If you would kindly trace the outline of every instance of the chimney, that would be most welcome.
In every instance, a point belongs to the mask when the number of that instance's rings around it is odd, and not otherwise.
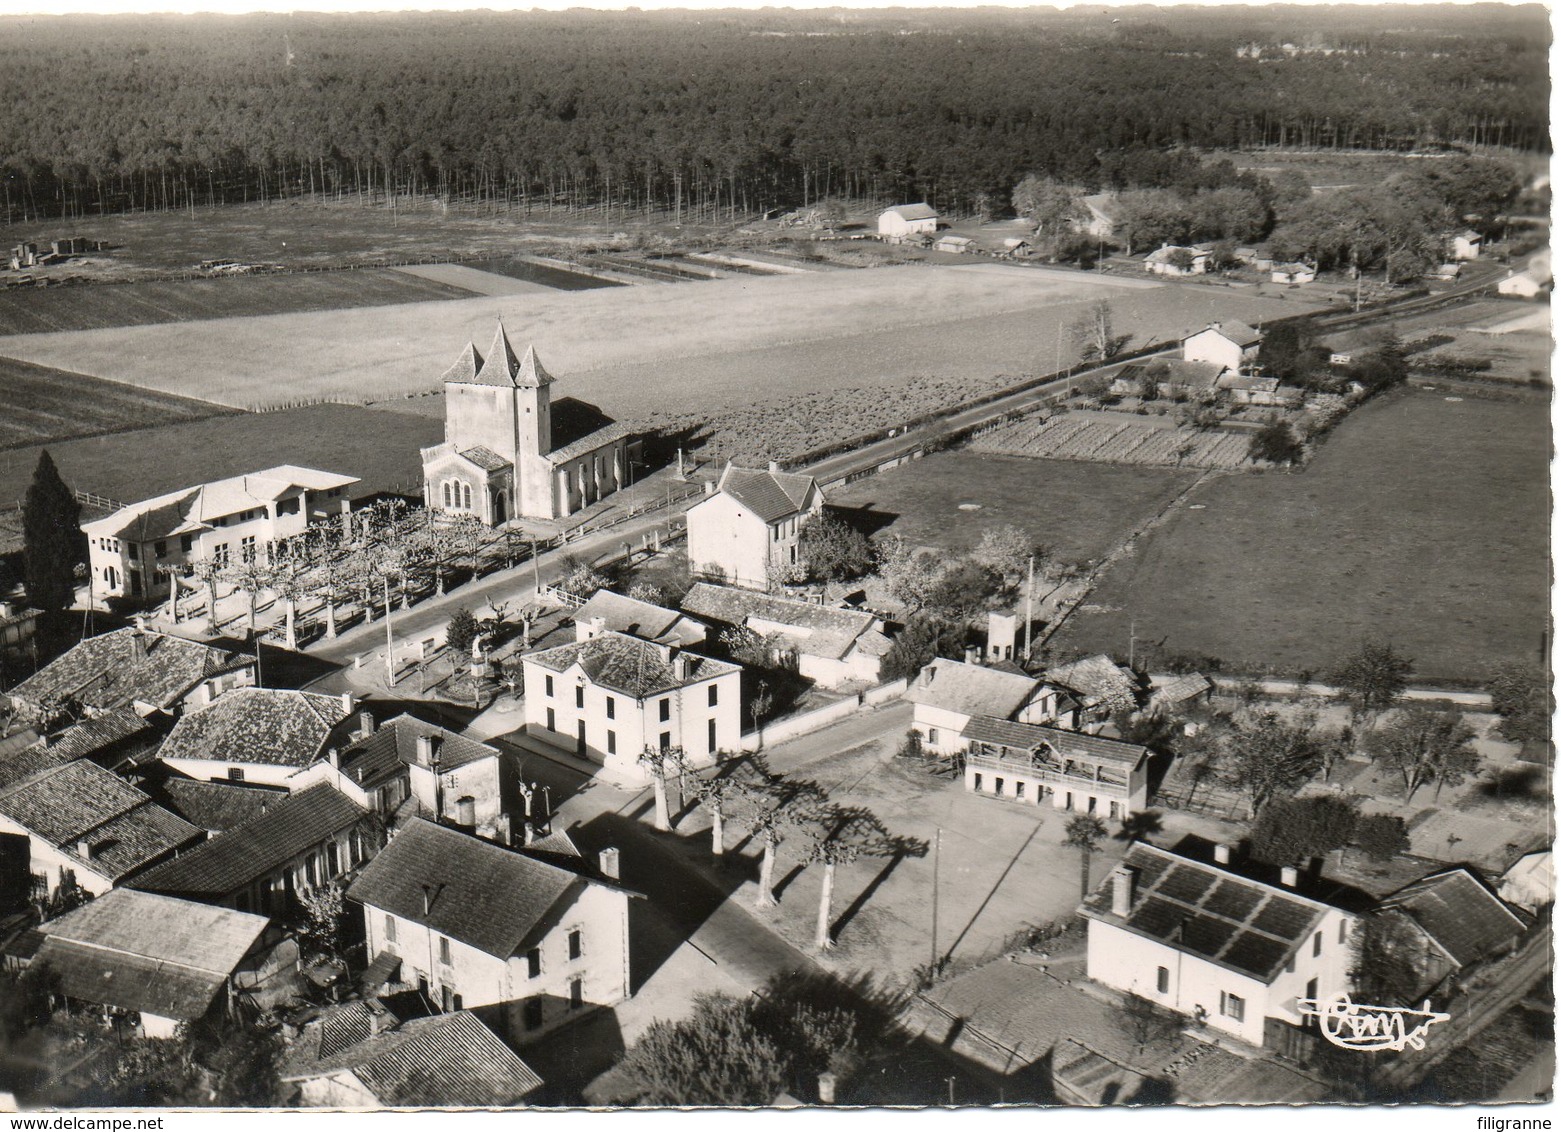
[[[1231,847],[1226,843],[1221,842],[1214,845],[1214,859],[1217,864],[1224,865],[1229,865],[1231,862]]]
[[[470,830],[475,829],[476,825],[475,810],[475,799],[470,796],[463,796],[456,801],[456,824],[463,828]]]
[[[686,654],[679,651],[672,656],[672,666],[674,678],[680,682],[688,680],[690,673],[690,661]]]
[[[0,601],[0,621],[11,617],[14,611],[12,603],[8,601]]]
[[[351,692],[342,692],[340,698],[344,716],[351,715],[356,708],[356,700],[354,696]]]
[[[138,621],[131,634],[131,639],[133,655],[136,661],[142,661],[146,659],[147,653],[147,642],[144,626]]]
[[[86,838],[80,838],[76,844],[76,849],[77,855],[84,859],[90,860],[92,856],[92,847],[90,841]]]
[[[778,461],[772,459],[768,463],[768,471],[772,474],[780,473],[781,469]]]
[[[981,651],[979,646],[975,645],[967,645],[965,649],[964,658],[964,663],[972,665],[978,665],[981,661]]]
[[[417,764],[422,767],[431,767],[434,758],[435,748],[435,739],[431,736],[417,736],[415,742],[415,756]]]
[[[358,726],[356,734],[359,739],[368,738],[376,732],[375,720],[369,710],[361,710],[358,716]]]
[[[712,480],[707,480],[704,485],[704,495],[713,495],[716,491],[716,482]]]
[[[834,1073],[824,1072],[819,1075],[818,1082],[818,1090],[819,1100],[821,1104],[831,1105],[835,1103],[836,1097],[837,1078]]]
[[[1286,887],[1293,888],[1297,887],[1299,876],[1298,869],[1292,865],[1282,867],[1280,876],[1281,884]]]
[[[601,850],[599,857],[599,869],[603,876],[613,879],[620,879],[620,850],[614,846]]]
[[[601,616],[595,616],[588,619],[586,623],[589,638],[593,638],[601,634],[605,628],[605,618]]]
[[[535,839],[535,830],[532,822],[528,821],[524,823],[522,831],[522,842],[523,846],[528,846],[532,845]]]
[[[338,770],[340,769],[340,754],[339,750],[336,746],[332,746],[327,749],[327,760],[332,768]]]
[[[1136,878],[1136,870],[1128,866],[1119,866],[1111,875],[1112,914],[1124,918],[1131,914],[1133,903]]]

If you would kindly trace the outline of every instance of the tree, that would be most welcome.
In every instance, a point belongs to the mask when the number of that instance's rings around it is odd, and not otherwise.
[[[752,1004],[720,994],[702,993],[695,997],[693,1013],[681,1021],[655,1020],[624,1057],[620,1069],[634,1085],[636,1104],[668,1106],[754,1106],[771,1104],[785,1085],[780,1049],[754,1024]]]
[[[44,450],[40,454],[22,505],[24,586],[30,602],[46,614],[55,615],[71,607],[75,599],[74,568],[86,560],[86,539],[80,528],[80,506],[73,491],[64,483],[48,451]]]
[[[470,609],[463,606],[457,608],[452,614],[446,627],[446,644],[455,656],[465,659],[470,658],[473,645],[477,639],[479,630],[475,616]]]
[[[882,661],[880,672],[883,680],[911,679],[935,657],[959,658],[963,653],[964,633],[962,628],[935,614],[923,613],[912,616],[893,640]]]
[[[809,577],[822,581],[843,581],[858,578],[870,572],[874,564],[873,548],[867,537],[837,516],[826,512],[812,517],[806,521],[799,535],[799,556],[806,564]]]
[[[1104,363],[1119,353],[1132,335],[1115,335],[1113,325],[1113,312],[1110,302],[1103,298],[1090,304],[1089,308],[1069,327],[1069,333],[1082,361],[1089,363]]]
[[[1348,372],[1351,379],[1364,387],[1368,394],[1374,395],[1403,383],[1408,377],[1407,355],[1403,345],[1395,336],[1390,336],[1362,354],[1351,365]]]
[[[322,526],[313,529],[306,537],[305,545],[310,567],[311,593],[321,598],[326,618],[326,638],[335,639],[337,635],[336,606],[350,579],[350,560],[338,534],[331,528]]]
[[[1496,729],[1503,738],[1513,742],[1545,742],[1550,736],[1551,700],[1549,680],[1543,671],[1532,666],[1518,663],[1507,663],[1493,669],[1487,684],[1494,711],[1501,717]]]
[[[1011,202],[1016,214],[1034,222],[1036,235],[1058,234],[1085,215],[1082,201],[1084,190],[1076,186],[1065,184],[1030,173],[1016,185],[1012,193]]]
[[[755,902],[760,909],[776,905],[773,889],[774,866],[778,850],[791,829],[806,819],[807,814],[823,804],[827,797],[821,788],[809,781],[780,778],[770,774],[762,762],[750,759],[750,769],[743,779],[738,816],[751,835],[761,841],[763,850]]]
[[[1258,364],[1265,375],[1290,383],[1301,383],[1319,363],[1319,350],[1315,342],[1316,330],[1310,320],[1295,320],[1276,323],[1269,326],[1264,333],[1259,347]]]
[[[1405,786],[1405,802],[1409,801],[1422,785],[1435,781],[1433,801],[1438,800],[1443,787],[1450,784],[1456,786],[1478,770],[1481,760],[1473,746],[1474,732],[1455,709],[1440,710],[1419,706],[1398,710],[1377,729],[1367,734],[1366,745],[1373,758],[1401,775]]]
[[[1275,865],[1287,865],[1309,860],[1350,845],[1360,819],[1359,807],[1353,800],[1333,795],[1312,797],[1274,797],[1264,806],[1252,828],[1251,851],[1255,859]]]
[[[248,636],[252,639],[256,631],[255,620],[259,595],[269,587],[271,575],[270,568],[262,564],[252,555],[242,555],[236,562],[231,562],[224,567],[221,577],[233,587],[234,591],[244,594],[247,600],[246,613],[246,624]]]
[[[1274,796],[1291,792],[1314,776],[1320,765],[1318,745],[1313,732],[1314,721],[1303,718],[1297,726],[1288,724],[1272,711],[1250,713],[1246,718],[1233,721],[1227,731],[1218,738],[1214,762],[1215,775],[1225,784],[1244,793],[1248,800],[1248,817],[1253,818]]]
[[[938,581],[943,569],[943,562],[930,551],[916,549],[901,535],[892,535],[878,543],[877,552],[879,575],[896,601],[912,609],[919,609],[927,604],[928,595]]]
[[[1270,463],[1292,465],[1300,462],[1303,455],[1303,448],[1288,424],[1276,414],[1250,438],[1248,449],[1248,459]]]
[[[742,792],[743,784],[735,773],[725,773],[719,763],[714,774],[699,780],[696,788],[699,801],[711,815],[711,850],[713,856],[720,857],[724,854],[724,822],[729,809]]]
[[[297,605],[309,592],[298,562],[291,557],[278,563],[270,577],[270,585],[278,601],[282,603],[284,610],[284,630],[286,647],[295,652],[298,648],[297,625]]]
[[[1363,815],[1357,824],[1354,844],[1375,861],[1384,862],[1410,852],[1411,844],[1404,818],[1395,814],[1380,813]]]
[[[1090,894],[1090,868],[1091,858],[1101,840],[1107,836],[1107,827],[1099,818],[1089,814],[1080,814],[1070,819],[1065,826],[1065,837],[1063,842],[1065,846],[1078,849],[1080,857],[1081,900]]]
[[[1180,1015],[1163,1007],[1149,999],[1136,993],[1129,992],[1126,996],[1120,1011],[1112,1013],[1134,1044],[1137,1052],[1141,1054],[1148,1046],[1174,1038],[1185,1025],[1185,1019]]]
[[[213,635],[219,634],[220,629],[217,606],[218,600],[218,583],[224,577],[225,565],[222,560],[214,558],[200,558],[191,563],[192,572],[206,591],[208,631]]]
[[[562,558],[563,575],[558,584],[559,589],[570,596],[583,601],[599,590],[607,586],[609,580],[590,563],[574,555],[567,555]]]
[[[304,889],[299,894],[300,915],[295,934],[307,953],[339,960],[344,955],[347,929],[351,910],[348,906],[341,886],[335,882]]]
[[[1389,909],[1370,913],[1360,919],[1351,937],[1352,963],[1350,975],[1355,1000],[1375,1005],[1413,1005],[1421,990],[1424,949],[1422,938],[1405,915],[1397,910]]]
[[[1186,202],[1179,194],[1161,188],[1120,193],[1116,201],[1117,215],[1114,231],[1126,244],[1126,252],[1131,255],[1135,247],[1154,247],[1184,244],[1189,240],[1193,224]]]
[[[679,746],[661,748],[647,745],[637,759],[637,763],[651,776],[655,803],[654,823],[657,830],[668,833],[671,829],[667,790],[667,778],[672,774],[683,774],[687,766],[687,760],[683,748]]]
[[[1011,524],[985,528],[972,556],[973,560],[1000,575],[1006,587],[1012,591],[1027,577],[1032,557],[1045,561],[1046,554],[1024,530]]]
[[[1390,642],[1365,641],[1357,652],[1339,661],[1332,674],[1332,681],[1339,686],[1357,719],[1372,720],[1396,704],[1407,686],[1407,679],[1414,661],[1395,652]]]
[[[837,865],[849,864],[857,859],[861,852],[861,847],[831,831],[827,835],[816,837],[807,859],[809,863],[821,863],[824,867],[814,941],[815,947],[821,951],[833,949],[834,941],[830,930],[832,899]]]
[[[987,608],[1004,587],[1004,579],[990,567],[970,558],[958,559],[945,568],[926,596],[926,606],[953,620],[960,620]]]

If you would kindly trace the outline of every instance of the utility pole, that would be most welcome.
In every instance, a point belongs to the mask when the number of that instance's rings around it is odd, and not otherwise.
[[[941,826],[936,830],[932,861],[933,871],[931,933],[931,951],[929,967],[929,978],[936,974],[939,965],[938,946],[938,927],[939,887],[938,880],[941,839]]]
[[[383,573],[382,580],[384,597],[386,642],[386,658],[387,688],[393,689],[395,681],[392,624],[392,610],[391,606],[388,573]]]
[[[1136,617],[1130,620],[1130,654],[1129,667],[1133,669],[1136,656]]]
[[[536,539],[532,537],[531,542],[532,557],[534,572],[534,600],[539,600],[541,588],[540,577],[540,569],[538,555],[538,544]]]
[[[1028,560],[1026,590],[1025,656],[1026,664],[1030,658],[1033,639],[1033,588],[1035,559],[1033,553]]]

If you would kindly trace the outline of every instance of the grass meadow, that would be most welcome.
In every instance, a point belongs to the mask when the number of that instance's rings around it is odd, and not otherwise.
[[[1133,618],[1140,649],[1220,658],[1228,670],[1324,673],[1368,637],[1384,638],[1413,660],[1417,680],[1477,681],[1498,661],[1540,659],[1549,612],[1548,467],[1551,441],[1547,402],[1540,396],[1521,400],[1454,399],[1412,388],[1364,406],[1342,424],[1303,472],[1233,475],[1206,483],[1132,554],[1118,562],[1052,644],[1093,650],[1119,647]]]
[[[224,406],[8,359],[0,357],[0,450],[101,433],[145,428],[173,422],[194,420],[234,412]]]

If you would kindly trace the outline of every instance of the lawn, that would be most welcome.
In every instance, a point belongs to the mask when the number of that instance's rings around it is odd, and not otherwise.
[[[1071,360],[1064,330],[1098,296],[1112,300],[1119,334],[1170,339],[1219,317],[1259,321],[1306,309],[1294,301],[1260,299],[1222,288],[1157,284],[1140,278],[985,264],[950,267],[915,266],[516,296],[3,338],[0,354],[92,373],[246,408],[342,396],[369,401],[429,390],[468,338],[486,347],[501,316],[519,348],[534,343],[565,394],[591,401],[619,418],[659,411],[691,412],[758,399],[908,378],[921,374],[958,377],[1048,371]]]
[[[134,429],[231,413],[231,409],[205,402],[0,357],[0,401],[5,409],[0,415],[0,450],[83,436]]]
[[[0,289],[0,335],[23,335],[315,311],[471,298],[474,290],[392,269],[368,269],[220,278],[77,285],[45,288],[15,287]],[[199,389],[183,389],[178,392],[193,393]]]
[[[426,418],[345,405],[326,404],[262,414],[234,414],[47,445],[68,485],[128,503],[211,480],[290,463],[359,476],[366,491],[421,490],[420,448],[442,440],[442,423]],[[0,501],[20,500],[29,482],[38,457],[39,445],[0,451]]]
[[[1232,475],[1203,485],[1137,552],[1116,564],[1053,645],[1100,649],[1127,639],[1130,618],[1141,650],[1220,657],[1228,671],[1323,672],[1370,636],[1385,638],[1413,661],[1416,680],[1477,682],[1498,661],[1538,659],[1549,609],[1548,462],[1551,444],[1546,401],[1451,400],[1413,388],[1369,404],[1346,420],[1301,474]]]
[[[957,551],[973,548],[987,527],[1012,523],[1051,548],[1059,560],[1076,561],[1097,558],[1111,550],[1131,529],[1185,487],[1197,473],[1154,468],[1019,458],[955,451],[929,456],[830,492],[831,505],[865,509],[890,522],[887,529],[902,534],[913,543]],[[961,505],[979,505],[979,509],[963,509]]]

